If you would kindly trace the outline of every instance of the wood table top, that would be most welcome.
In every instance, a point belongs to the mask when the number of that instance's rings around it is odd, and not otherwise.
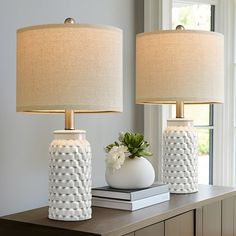
[[[110,236],[123,235],[127,233],[135,231],[139,229],[164,220],[177,215],[203,206],[229,197],[236,195],[236,189],[228,187],[224,187],[203,185],[199,185],[199,192],[190,194],[171,194],[171,199],[169,201],[144,208],[133,212],[120,210],[96,207],[92,207],[92,219],[83,221],[72,222],[58,221],[48,219],[48,207],[44,207],[23,212],[6,216],[0,218],[0,221],[9,221],[14,222],[14,221],[42,226],[57,228],[62,229],[79,232],[83,235],[97,235]]]

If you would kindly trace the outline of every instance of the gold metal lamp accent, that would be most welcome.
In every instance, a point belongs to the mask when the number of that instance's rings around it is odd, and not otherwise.
[[[75,130],[75,126],[74,123],[75,125],[74,119],[75,121],[74,116],[74,110],[67,110],[66,108],[65,113],[65,130]],[[64,24],[74,24],[77,22],[72,18],[66,18],[64,22]]]
[[[74,24],[77,22],[72,18],[67,18],[64,20],[64,24]]]
[[[65,110],[65,130],[75,130],[74,121],[74,110]]]
[[[184,101],[176,101],[176,118],[184,118]],[[182,25],[177,25],[176,28],[176,30],[185,30],[185,27]]]
[[[176,101],[176,118],[184,118],[184,102],[182,101]]]

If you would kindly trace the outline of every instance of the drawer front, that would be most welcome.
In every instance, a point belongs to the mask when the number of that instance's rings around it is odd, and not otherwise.
[[[164,236],[164,222],[162,222],[146,227],[135,232],[135,236]]]
[[[203,228],[202,232],[203,236],[221,236],[221,201],[217,202],[204,206],[202,212],[202,224]]]
[[[227,199],[223,200],[222,201],[222,236],[233,236],[234,234],[234,197],[230,198]]]
[[[194,212],[192,211],[190,211],[172,218],[165,221],[165,236],[194,236]]]

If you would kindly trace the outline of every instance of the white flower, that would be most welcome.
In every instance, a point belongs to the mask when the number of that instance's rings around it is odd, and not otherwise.
[[[120,146],[113,146],[109,152],[108,153],[105,161],[108,168],[109,168],[113,171],[120,169],[123,164],[124,164],[125,158],[125,153],[128,152],[128,148],[122,145]]]

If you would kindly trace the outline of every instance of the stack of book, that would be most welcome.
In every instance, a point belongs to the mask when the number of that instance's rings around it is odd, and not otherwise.
[[[92,205],[99,207],[111,208],[123,210],[134,211],[146,207],[167,201],[170,199],[170,195],[168,185],[159,183],[155,183],[148,188],[142,189],[133,189],[129,190],[125,189],[117,189],[107,186],[95,188],[92,189]]]

